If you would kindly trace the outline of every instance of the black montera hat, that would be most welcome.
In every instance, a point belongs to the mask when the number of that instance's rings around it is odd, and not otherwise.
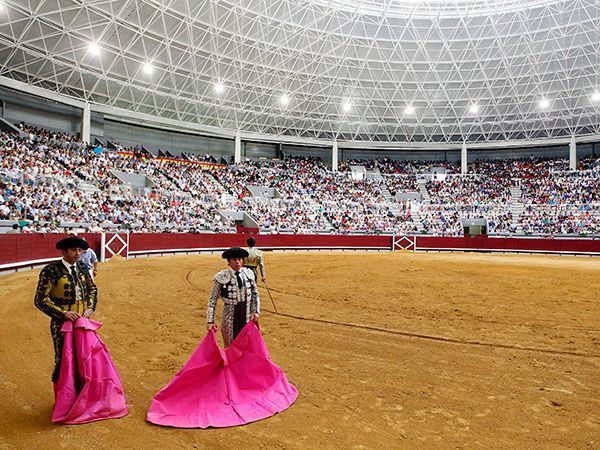
[[[251,238],[248,238],[246,242],[247,242],[248,246],[254,246],[256,242],[254,238],[250,237]]]
[[[70,248],[80,248],[86,251],[89,247],[88,243],[84,240],[75,236],[70,236],[61,240],[56,243],[56,249],[61,250],[66,250]]]
[[[225,259],[229,260],[233,258],[245,258],[249,255],[247,251],[242,248],[237,247],[233,247],[226,250],[222,253],[222,258]]]

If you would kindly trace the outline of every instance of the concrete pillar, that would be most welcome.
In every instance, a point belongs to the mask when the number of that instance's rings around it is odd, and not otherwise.
[[[570,165],[569,163],[570,169],[571,170],[577,170],[577,154],[575,136],[571,136],[570,144],[569,148],[570,150],[569,156]]]
[[[333,140],[332,155],[332,171],[337,172],[338,170],[338,149],[337,140]]]
[[[82,110],[81,133],[81,141],[88,143],[86,144],[91,144],[90,139],[91,141],[91,117],[90,106],[88,102],[86,102]]]
[[[468,159],[467,150],[467,146],[465,142],[463,142],[461,150],[461,174],[466,174],[467,172],[467,157]]]
[[[241,135],[240,130],[236,131],[235,140],[234,161],[235,164],[239,164],[241,161]]]

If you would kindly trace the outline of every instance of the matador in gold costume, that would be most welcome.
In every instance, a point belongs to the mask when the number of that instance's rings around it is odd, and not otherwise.
[[[255,248],[255,239],[251,237],[247,239],[248,249],[247,247],[248,256],[244,260],[244,266],[252,270],[254,273],[257,284],[258,282],[258,270],[260,270],[261,279],[266,282],[266,272],[264,264],[263,256],[263,252]]]
[[[52,381],[57,381],[59,373],[63,343],[63,336],[61,332],[61,328],[65,320],[75,321],[79,317],[90,318],[95,309],[97,301],[97,288],[86,267],[78,261],[83,251],[89,247],[85,240],[72,236],[58,241],[55,248],[62,251],[63,258],[59,261],[50,263],[43,268],[39,276],[39,280],[34,302],[35,306],[51,318],[50,331],[54,343],[55,361],[52,377]]]

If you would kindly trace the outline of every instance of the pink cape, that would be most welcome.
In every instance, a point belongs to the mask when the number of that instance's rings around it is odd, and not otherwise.
[[[295,387],[289,383],[283,371],[270,360],[267,349],[257,326],[254,322],[249,322],[242,330],[230,346],[224,349],[219,349],[216,338],[216,329],[212,328],[202,340],[188,361],[167,385],[155,395],[147,415],[147,420],[156,424],[184,428],[199,428],[236,426],[263,419],[285,410],[296,400],[298,393]]]
[[[84,318],[79,318],[74,323],[66,320],[61,329],[64,336],[63,350],[59,376],[54,385],[55,399],[52,421],[69,424],[80,424],[104,419],[124,417],[127,413],[127,407],[120,377],[105,345],[97,335],[96,330],[101,327],[101,323]]]

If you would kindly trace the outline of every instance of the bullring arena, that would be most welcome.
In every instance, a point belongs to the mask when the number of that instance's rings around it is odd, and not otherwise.
[[[0,449],[68,449],[600,449],[600,0],[0,0],[0,317]],[[240,265],[258,265],[261,250],[266,260],[266,281]],[[222,329],[227,348],[216,348],[214,323]],[[257,320],[256,290],[261,294],[260,330],[247,322]]]
[[[180,430],[154,426],[144,421],[150,399],[182,365],[205,332],[204,317],[211,276],[224,265],[218,254],[179,256],[125,260],[117,257],[101,265],[97,280],[100,294],[96,319],[104,323],[101,333],[121,373],[130,409],[128,417],[80,426],[56,426],[49,422],[53,398],[49,380],[52,358],[46,318],[31,306],[39,270],[25,271],[0,277],[2,326],[0,363],[2,410],[0,417],[0,448],[183,448],[539,448],[597,448],[600,429],[598,378],[600,371],[599,319],[600,261],[594,258],[533,255],[490,255],[459,253],[364,252],[267,253],[268,281],[280,315],[275,315],[264,285],[260,289],[263,308],[261,329],[273,360],[282,367],[301,395],[290,409],[270,419],[232,429]]]

